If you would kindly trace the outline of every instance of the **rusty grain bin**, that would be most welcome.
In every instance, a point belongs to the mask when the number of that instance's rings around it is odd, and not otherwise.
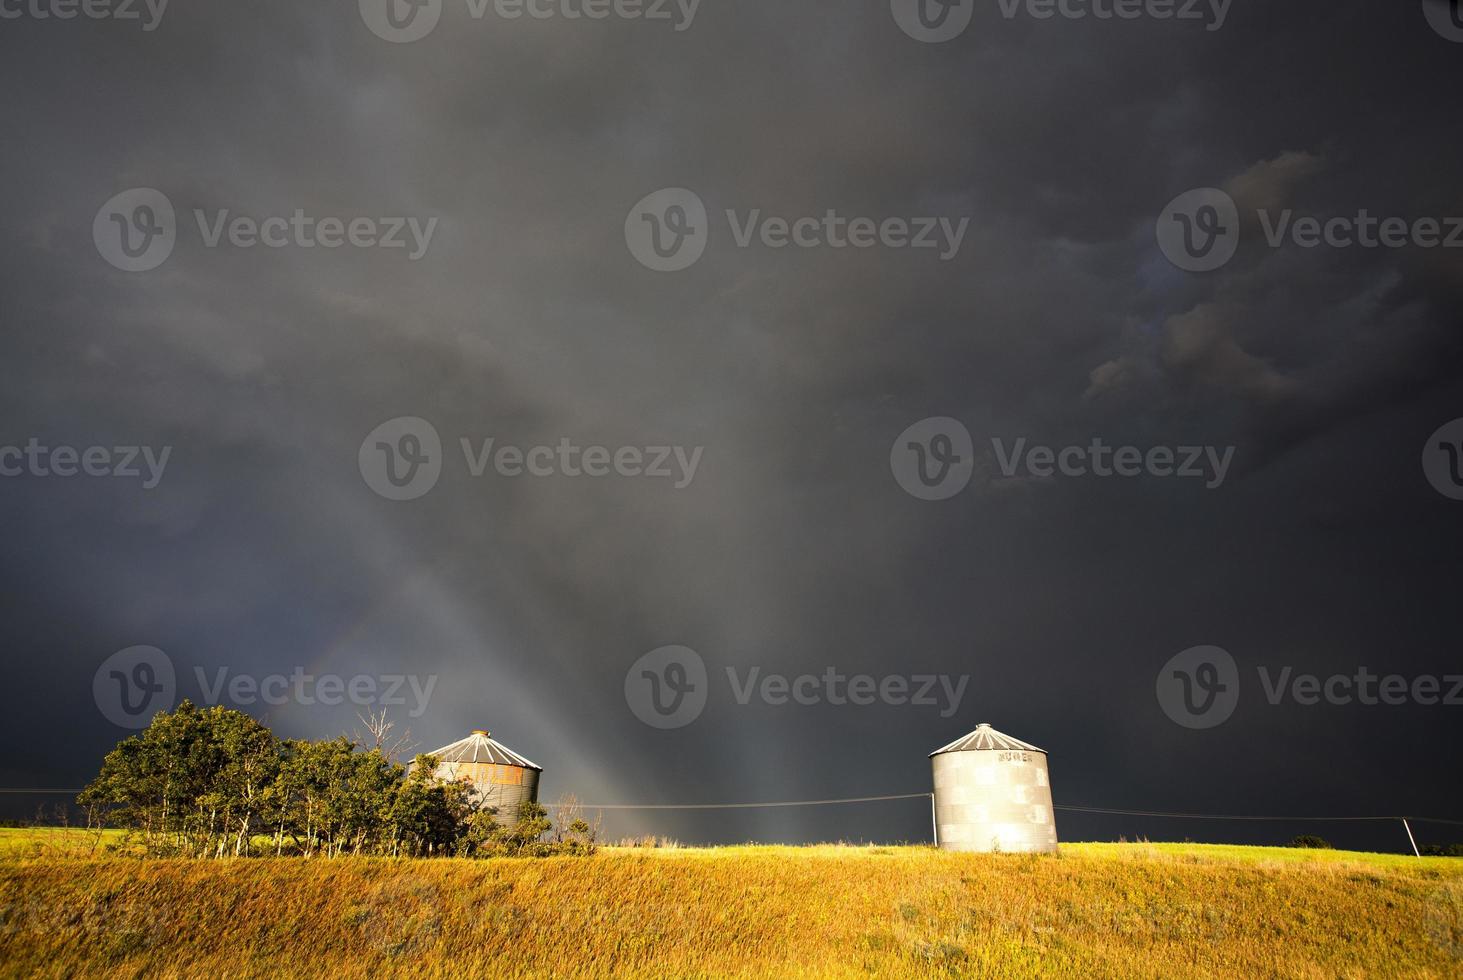
[[[539,776],[543,768],[491,738],[490,731],[478,729],[463,739],[431,752],[438,760],[437,778],[448,780],[465,780],[472,783],[483,803],[498,808],[499,815],[510,820],[515,818],[517,805],[527,801],[537,801]]]
[[[983,722],[972,732],[932,753],[936,839],[942,849],[959,851],[1056,852],[1057,841],[1046,753],[1042,749],[1000,733]]]

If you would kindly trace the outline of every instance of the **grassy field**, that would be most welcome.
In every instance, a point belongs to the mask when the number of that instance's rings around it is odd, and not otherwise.
[[[1067,844],[1059,857],[945,854],[926,847],[742,847],[707,849],[606,849],[592,858],[396,861],[382,859],[190,861],[83,856],[74,831],[48,843],[42,831],[0,833],[0,968],[6,976],[366,976],[925,977],[929,976],[1176,977],[1457,977],[1463,974],[1463,860],[1189,844]]]
[[[10,859],[29,858],[103,856],[125,845],[123,831],[105,830],[98,833],[76,828],[16,828],[0,827],[0,858]]]

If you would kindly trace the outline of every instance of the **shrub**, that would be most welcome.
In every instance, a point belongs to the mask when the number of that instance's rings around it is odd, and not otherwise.
[[[1456,843],[1445,845],[1420,845],[1420,851],[1423,856],[1453,857],[1463,857],[1463,844]]]
[[[173,713],[159,712],[144,731],[121,742],[105,757],[99,774],[77,797],[96,825],[112,824],[135,832],[148,854],[202,857],[245,856],[258,853],[335,857],[346,853],[412,857],[577,854],[594,853],[594,831],[581,819],[573,819],[554,841],[544,841],[553,825],[538,803],[523,804],[510,825],[499,824],[494,808],[483,806],[469,783],[437,779],[435,758],[419,755],[410,770],[391,760],[379,746],[366,750],[345,736],[328,741],[282,740],[249,716],[221,707],[202,709],[185,699]]]
[[[1293,838],[1287,846],[1299,848],[1318,849],[1333,849],[1333,845],[1328,841],[1316,835],[1300,835]]]

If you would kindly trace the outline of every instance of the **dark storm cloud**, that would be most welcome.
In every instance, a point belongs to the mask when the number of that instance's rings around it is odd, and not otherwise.
[[[609,800],[755,800],[924,790],[928,751],[986,720],[1051,750],[1058,799],[1162,809],[1367,810],[1376,794],[1313,772],[1319,753],[1345,753],[1377,790],[1396,790],[1413,810],[1456,808],[1456,793],[1397,763],[1394,747],[1456,741],[1447,709],[1270,708],[1252,689],[1229,725],[1208,733],[1176,730],[1154,703],[1154,671],[1178,649],[1216,642],[1252,665],[1442,671],[1449,661],[1459,519],[1417,472],[1423,438],[1458,412],[1458,253],[1269,248],[1248,216],[1236,260],[1215,274],[1180,273],[1157,250],[1153,222],[1168,200],[1191,187],[1226,187],[1247,215],[1259,208],[1437,217],[1459,212],[1457,128],[1440,124],[1462,49],[1435,36],[1412,5],[1235,3],[1224,25],[1006,20],[990,2],[955,41],[919,45],[899,31],[885,5],[702,3],[689,31],[647,21],[474,20],[452,3],[430,37],[397,46],[367,31],[354,4],[208,6],[173,3],[154,33],[100,23],[4,22],[6,122],[1,440],[173,445],[169,476],[155,491],[40,478],[0,482],[9,524],[5,588],[17,703],[8,718],[10,784],[76,784],[116,735],[91,704],[92,671],[112,651],[142,642],[168,650],[195,698],[194,669],[438,674],[428,714],[407,722],[426,749],[481,723],[546,768],[545,791]],[[1217,492],[1165,481],[998,480],[989,439],[1084,445],[1096,435],[1111,443],[1236,445],[1236,475]],[[955,259],[909,251],[735,248],[723,212],[971,219]],[[461,437],[516,444],[704,447],[695,481],[473,478],[457,445]],[[429,251],[205,248],[191,213],[438,218]],[[724,671],[970,675],[957,715],[913,707],[737,705]],[[919,805],[889,810],[617,819],[617,829],[666,829],[692,839],[922,835]],[[644,652],[674,642],[701,652],[717,685],[703,717],[675,733],[640,726],[622,698],[625,669]],[[964,421],[982,458],[972,487],[943,504],[913,500],[890,478],[889,446],[906,425],[935,414]],[[633,260],[621,231],[631,204],[662,186],[694,189],[713,216],[711,246],[692,269],[657,275]],[[128,275],[102,262],[89,236],[94,213],[112,195],[137,185],[161,189],[178,209],[179,245],[160,269]],[[394,504],[369,491],[356,467],[361,439],[383,420],[426,417],[442,436],[448,465],[429,496]],[[322,735],[352,726],[354,712],[292,705],[270,716],[285,731]],[[58,760],[20,736],[57,729],[57,708],[74,734]]]

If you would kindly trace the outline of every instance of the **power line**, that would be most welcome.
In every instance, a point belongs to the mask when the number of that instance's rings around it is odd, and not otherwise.
[[[582,803],[577,805],[584,809],[645,810],[700,810],[786,807],[827,805],[921,798],[929,798],[932,794],[925,792],[909,794],[833,799],[752,803],[690,804],[600,804]]]
[[[1111,808],[1054,804],[1054,810],[1095,814],[1184,819],[1285,822],[1364,822],[1409,820],[1421,822],[1463,826],[1463,820],[1433,817],[1390,815],[1362,816],[1352,815],[1314,816],[1211,814]],[[712,810],[777,808],[850,804],[922,798],[928,799],[931,792],[830,799],[790,801],[689,804],[616,804],[578,803],[579,808],[597,810]],[[0,788],[0,794],[23,795],[67,795],[80,793],[80,789],[44,789]]]
[[[1401,816],[1273,816],[1189,813],[1108,808],[1054,804],[1056,810],[1099,814],[1193,819],[1295,822],[1326,821],[1393,821],[1405,819]],[[928,798],[933,794],[925,792],[907,794],[850,798],[756,803],[689,804],[602,804],[580,803],[582,809],[611,810],[700,810],[812,806],[923,798]],[[1414,821],[1463,825],[1463,820],[1423,817],[1407,817]]]
[[[1255,821],[1294,821],[1298,822],[1321,821],[1394,821],[1407,819],[1422,822],[1463,825],[1463,820],[1393,815],[1389,816],[1275,816],[1189,813],[1103,808],[1069,805],[1054,805],[1054,809],[1086,813],[1192,819]]]

